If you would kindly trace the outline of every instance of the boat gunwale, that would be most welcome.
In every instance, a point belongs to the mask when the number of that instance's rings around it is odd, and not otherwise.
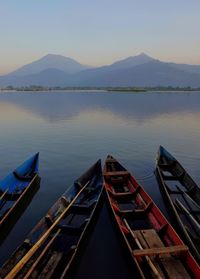
[[[166,157],[165,155],[161,155],[161,154],[160,150],[162,149],[164,153],[169,154],[173,160],[180,168],[183,172],[185,177],[186,174],[188,179],[192,182],[193,186],[192,188],[194,191],[194,187],[200,194],[200,188],[193,178],[192,178],[188,172],[177,159],[162,146],[160,146],[158,152],[158,154],[156,158],[157,166],[159,166],[160,169],[162,169],[162,164],[159,163],[160,158],[165,156]],[[171,166],[172,169],[172,166],[169,165],[171,164],[166,164],[166,167],[167,165],[170,169]],[[184,187],[189,191],[192,189],[187,189],[187,188],[184,184]],[[183,180],[184,182],[184,177]],[[177,177],[178,179],[178,176]]]
[[[164,193],[164,198],[166,198],[169,205],[170,205],[171,211],[179,228],[179,230],[181,230],[184,235],[183,236],[188,245],[194,254],[196,259],[200,262],[200,255],[186,229],[183,223],[180,218],[175,206],[167,189],[165,185],[165,183],[161,173],[160,170],[159,166],[157,164],[156,169],[156,176],[158,179],[160,183],[159,184],[162,190],[163,195]]]
[[[34,184],[34,183],[38,178],[40,181],[40,177],[38,173],[36,173],[30,182],[25,188],[22,193],[21,193],[19,197],[14,204],[6,213],[0,221],[0,225],[1,227],[6,220],[12,213],[15,209],[22,201],[24,197],[26,194]]]
[[[96,168],[98,172],[97,176],[100,174],[102,178],[102,173],[101,162],[99,159],[95,164],[94,164],[88,169],[77,179],[72,184],[56,201],[48,210],[46,213],[36,224],[26,236],[26,237],[22,243],[20,244],[3,265],[2,268],[6,268],[12,258],[15,257],[15,254],[20,252],[23,248],[26,243],[30,241],[32,235],[44,224],[46,225],[45,218],[51,211],[55,209],[55,211],[59,208],[59,204],[62,203],[61,200],[62,196],[67,194],[68,193],[72,194],[75,188],[75,182],[83,177],[92,170],[94,173],[90,174],[93,178],[95,174],[95,167]],[[98,195],[98,200],[95,205],[94,210],[98,205],[99,200],[100,200],[103,189],[103,179],[102,179],[101,184],[101,188]],[[48,229],[44,229],[42,233],[33,244],[33,247],[37,242],[45,233]],[[24,256],[23,256],[9,271],[4,272],[5,276],[7,276],[14,267]],[[73,256],[72,260],[71,259],[70,264],[75,256],[77,248],[76,247],[75,254],[71,256]],[[59,218],[62,213],[61,211],[59,215],[54,221],[54,222]],[[81,189],[78,190],[77,193],[81,193]],[[81,232],[81,240],[83,236],[82,237],[83,232]],[[87,222],[86,227],[89,225]],[[92,220],[90,219],[89,224]],[[98,184],[99,182],[99,178],[98,178]],[[1,273],[1,268],[0,270],[0,275]],[[70,193],[70,189],[72,192]],[[28,248],[27,253],[29,250]],[[75,245],[78,246],[78,245],[79,244]],[[97,165],[100,164],[99,166]],[[95,210],[94,211],[95,214]]]
[[[117,214],[112,204],[111,197],[111,195],[108,190],[108,187],[105,186],[110,184],[106,182],[106,176],[104,176],[104,183],[108,200],[109,202],[110,208],[111,208],[116,221],[119,229],[128,247],[129,251],[130,254],[139,270],[140,274],[142,278],[146,278],[145,277],[140,266],[138,262],[133,255],[131,247],[125,235],[125,233],[122,229],[118,219],[117,216],[119,217],[121,221],[123,221],[121,217]],[[184,243],[171,225],[161,211],[157,206],[152,199],[139,183],[136,180],[132,174],[130,172],[130,177],[136,185],[140,187],[140,188],[151,201],[152,201],[153,205],[152,205],[162,218],[168,225],[168,230],[172,231],[176,239],[178,239],[179,243],[183,245],[184,245]],[[189,263],[190,263],[195,267],[189,270],[192,272],[195,272],[195,268],[200,276],[200,268],[196,261],[193,257],[189,251],[185,253],[185,262],[187,262],[189,268]],[[106,161],[104,167],[104,172],[102,173],[106,172]],[[116,198],[112,196],[113,199],[117,200]],[[121,165],[117,160],[116,161],[117,163]],[[173,241],[175,246],[175,242],[173,239],[172,243]],[[149,209],[152,210],[152,209],[153,208]]]
[[[93,208],[91,212],[90,217],[88,221],[84,227],[84,228],[81,233],[75,249],[73,254],[70,260],[66,266],[64,270],[61,275],[60,279],[62,279],[66,277],[66,274],[68,274],[69,270],[71,267],[72,263],[74,260],[77,253],[79,252],[80,246],[82,243],[83,238],[86,237],[86,234],[89,227],[92,222],[98,207],[100,203],[101,197],[102,199],[102,194],[104,189],[103,184],[103,180],[102,183],[101,190],[99,192],[97,201],[95,202],[95,206]]]

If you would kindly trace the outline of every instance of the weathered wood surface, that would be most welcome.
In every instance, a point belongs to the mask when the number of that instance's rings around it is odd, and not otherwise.
[[[133,251],[133,255],[137,257],[141,256],[145,256],[145,255],[149,256],[153,256],[167,254],[175,254],[184,252],[188,251],[188,247],[184,245],[178,245],[176,246],[165,247],[155,248],[149,248],[141,250],[140,249],[136,250]]]
[[[168,254],[163,254],[159,257],[159,261],[156,256],[150,256],[151,259],[153,263],[157,268],[162,270],[162,274],[163,278],[178,279],[187,279],[191,278],[181,261],[177,258],[175,258]],[[161,248],[166,249],[162,241],[154,229],[151,229],[147,230],[135,231],[135,233],[142,244],[144,250],[145,249],[149,249],[154,248],[152,249]],[[183,246],[183,250],[187,252],[186,248],[187,247]]]

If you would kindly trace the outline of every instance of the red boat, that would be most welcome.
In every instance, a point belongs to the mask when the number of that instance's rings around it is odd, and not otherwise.
[[[190,253],[188,247],[183,242],[155,204],[151,198],[138,183],[134,177],[117,161],[112,156],[108,156],[104,168],[104,182],[107,195],[111,208],[120,231],[124,239],[126,245],[134,262],[137,267],[142,278],[168,278],[172,279],[187,278],[200,278],[200,267]]]

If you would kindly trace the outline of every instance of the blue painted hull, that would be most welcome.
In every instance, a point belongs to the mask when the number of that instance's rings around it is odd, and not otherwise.
[[[38,167],[39,157],[39,153],[36,154],[27,160],[14,171],[18,174],[19,174],[19,177],[15,177],[17,176],[12,172],[7,175],[1,182],[0,180],[0,190],[2,193],[6,190],[8,194],[13,194],[18,192],[21,190],[25,189],[29,184],[31,180],[34,176],[36,174],[38,174]],[[23,180],[27,175],[27,181]],[[21,179],[20,180],[20,175],[23,178]],[[30,179],[28,179],[29,178],[30,176]]]
[[[12,172],[7,175],[6,178],[0,181],[0,242],[2,242],[30,202],[33,196],[39,188],[39,183],[40,179],[38,175],[39,157],[39,152],[26,161]]]

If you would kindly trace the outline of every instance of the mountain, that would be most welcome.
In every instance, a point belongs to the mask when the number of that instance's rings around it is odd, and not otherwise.
[[[187,71],[192,73],[196,73],[200,74],[200,65],[193,65],[183,64],[169,63],[169,65],[181,70]]]
[[[87,85],[88,87],[91,81],[91,83],[92,87],[95,83],[96,84],[95,80],[97,80],[97,83],[105,77],[113,75],[114,73],[118,74],[118,71],[129,69],[129,68],[144,64],[155,60],[149,56],[143,53],[140,54],[136,56],[132,56],[116,62],[110,65],[89,69],[82,71],[71,77],[71,82],[72,82],[74,86],[75,84],[79,86],[84,85],[82,86]],[[117,78],[119,78],[118,75]]]
[[[154,59],[144,53],[142,53],[136,56],[131,56],[125,59],[121,60],[118,61],[110,65],[109,67],[113,69],[123,69],[128,68],[139,65],[147,63],[153,60],[155,60]]]
[[[76,82],[77,85],[82,86],[142,86],[176,86],[185,87],[189,86],[194,87],[200,87],[200,74],[193,73],[184,71],[171,66],[167,63],[162,62],[158,60],[152,60],[150,62],[125,69],[118,69],[110,71],[99,72],[97,76],[97,70],[87,70],[77,74],[75,79],[71,79],[71,81]]]
[[[70,80],[69,76],[71,76],[63,71],[56,69],[48,69],[37,73],[24,76],[8,76],[0,77],[0,86],[5,87],[11,85],[16,87],[27,86],[35,85],[40,86],[66,86],[66,80]]]
[[[23,76],[32,74],[36,74],[45,70],[53,68],[56,69],[63,71],[69,74],[70,73],[75,73],[83,70],[89,68],[89,66],[86,66],[79,63],[73,59],[59,55],[48,54],[40,59],[24,66],[9,74],[10,75],[19,76]]]
[[[200,87],[200,66],[196,65],[179,64],[159,61],[143,53],[139,55],[130,57],[116,62],[110,65],[94,68],[88,68],[88,66],[84,66],[72,59],[57,55],[48,55],[34,62],[24,66],[16,71],[4,76],[0,76],[0,87],[4,87],[9,85],[18,86],[40,85],[41,86],[105,86],[150,86],[154,87],[158,86],[191,87]]]

